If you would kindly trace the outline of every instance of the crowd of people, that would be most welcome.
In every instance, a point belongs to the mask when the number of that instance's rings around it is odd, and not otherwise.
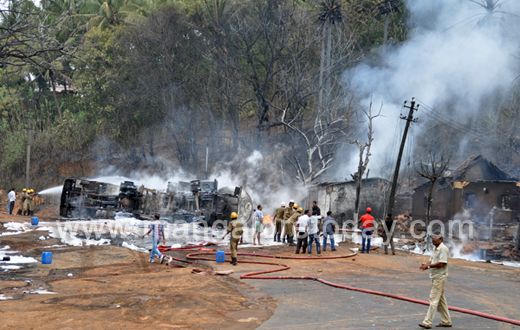
[[[27,215],[31,216],[34,215],[34,203],[33,201],[36,194],[33,189],[28,189],[24,188],[21,193],[17,196],[14,187],[8,193],[7,197],[8,197],[7,213],[12,215],[14,211],[16,201],[20,199],[20,206],[18,210],[15,214],[20,215]]]
[[[336,251],[334,237],[336,223],[330,210],[326,213],[326,217],[321,215],[321,211],[315,200],[311,209],[304,210],[291,200],[288,206],[283,202],[274,212],[275,228],[274,241],[286,243],[290,246],[296,246],[296,254],[308,252],[309,257],[312,253],[312,248],[315,243],[317,255],[321,257],[321,248],[319,238],[323,234],[323,251],[326,251],[329,238],[332,251]],[[436,311],[440,313],[441,321],[436,327],[452,327],[451,320],[444,292],[444,286],[447,280],[448,270],[449,250],[443,243],[443,235],[435,234],[432,238],[434,249],[429,262],[421,264],[419,270],[430,270],[430,276],[432,284],[429,309],[423,321],[419,326],[431,330]],[[233,213],[226,233],[222,239],[231,232],[230,246],[233,266],[237,264],[237,251],[238,245],[243,239],[242,223],[237,220],[237,214]],[[368,207],[365,214],[358,221],[362,228],[362,242],[361,253],[370,253],[371,237],[373,233],[375,218],[371,215],[372,209]],[[392,216],[389,212],[384,219],[382,236],[385,254],[388,254],[388,245],[395,256],[395,249],[393,239],[393,233],[394,225]],[[254,215],[255,229],[253,244],[262,245],[260,241],[261,235],[265,226],[262,206],[258,205]],[[294,243],[294,235],[297,235],[297,244]]]

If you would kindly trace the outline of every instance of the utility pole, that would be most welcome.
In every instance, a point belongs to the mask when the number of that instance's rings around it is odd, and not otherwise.
[[[31,189],[29,188],[30,174],[30,155],[31,149],[30,151],[31,139],[31,115],[30,108],[28,105],[27,110],[28,108],[27,120],[28,118],[27,129],[27,141],[26,170],[26,189]]]
[[[393,210],[394,204],[395,194],[400,167],[402,156],[404,149],[409,128],[411,122],[417,122],[417,119],[413,119],[413,112],[418,111],[419,105],[415,106],[415,98],[412,98],[411,105],[407,107],[407,101],[404,102],[404,107],[409,109],[409,113],[407,117],[401,115],[401,119],[406,120],[406,123],[404,132],[400,147],[398,158],[394,174],[390,196],[387,213],[393,214]]]

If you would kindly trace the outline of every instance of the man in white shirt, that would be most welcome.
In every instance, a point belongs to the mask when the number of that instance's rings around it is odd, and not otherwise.
[[[255,225],[255,232],[253,235],[253,245],[256,245],[256,237],[258,240],[258,245],[260,246],[262,245],[260,241],[260,236],[263,230],[264,226],[263,221],[263,217],[262,206],[258,204],[257,209],[254,213]]]
[[[16,195],[15,190],[13,187],[8,194],[9,205],[8,206],[9,210],[9,214],[12,214],[14,207],[14,206],[16,199]]]
[[[306,210],[302,216],[300,216],[296,224],[297,235],[297,241],[296,254],[300,254],[300,249],[303,248],[302,251],[304,254],[307,248],[307,236],[308,224],[310,212],[309,210]]]
[[[432,287],[430,295],[430,305],[426,316],[423,322],[419,324],[419,326],[427,329],[431,329],[436,311],[439,312],[442,322],[435,327],[452,327],[451,319],[449,314],[448,305],[444,293],[444,287],[447,280],[448,272],[449,250],[443,243],[443,237],[441,234],[437,234],[432,236],[432,241],[435,246],[434,250],[428,263],[423,263],[419,268],[424,271],[425,270],[430,269],[430,278],[432,282]]]
[[[320,258],[321,254],[321,249],[319,241],[318,219],[317,215],[315,214],[314,214],[309,218],[308,223],[308,253],[310,256],[312,252],[312,248],[313,240],[316,244],[318,257],[319,256]]]

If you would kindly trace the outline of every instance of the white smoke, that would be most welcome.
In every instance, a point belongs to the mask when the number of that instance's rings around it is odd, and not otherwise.
[[[381,113],[385,118],[375,118],[374,123],[374,141],[372,146],[371,175],[376,175],[388,155],[388,151],[395,149],[393,137],[399,125],[393,126],[401,112],[403,101],[416,97],[419,102],[434,108],[450,118],[468,124],[476,114],[483,98],[500,89],[507,90],[518,75],[518,36],[512,35],[518,31],[518,17],[513,16],[520,14],[520,1],[499,1],[497,5],[502,5],[493,16],[486,16],[486,10],[481,6],[468,0],[416,0],[407,2],[410,20],[409,27],[410,34],[408,40],[387,54],[386,66],[372,66],[362,64],[345,73],[345,83],[353,87],[361,99],[360,104],[367,108],[372,94],[374,104],[373,111],[378,110],[381,104],[385,104]],[[345,167],[338,172],[337,176],[343,178],[356,171],[358,159],[354,150],[352,156]],[[415,125],[414,134],[419,134],[426,127],[431,127],[430,119],[419,109],[415,116],[419,118],[419,123]],[[450,104],[451,111],[445,110],[445,104]],[[403,116],[409,112],[406,108],[402,110]]]
[[[298,204],[304,207],[304,199],[306,195],[306,189],[293,182],[289,184],[284,184],[284,176],[279,169],[276,168],[277,163],[263,156],[261,152],[256,150],[251,153],[240,149],[233,160],[229,162],[221,161],[216,163],[214,173],[209,177],[218,179],[220,187],[227,186],[231,187],[240,186],[251,196],[255,209],[257,205],[262,204],[264,215],[273,214],[274,210],[284,201],[288,206],[289,200],[293,200]]]

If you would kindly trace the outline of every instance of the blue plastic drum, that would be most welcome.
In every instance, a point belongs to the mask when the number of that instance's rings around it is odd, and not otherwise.
[[[217,251],[216,254],[216,262],[220,263],[224,263],[225,261],[225,252],[223,251]]]
[[[34,226],[38,225],[39,220],[38,217],[32,217],[31,220],[31,224]]]
[[[51,264],[52,262],[52,256],[53,258],[52,252],[43,252],[42,255],[42,264]]]

